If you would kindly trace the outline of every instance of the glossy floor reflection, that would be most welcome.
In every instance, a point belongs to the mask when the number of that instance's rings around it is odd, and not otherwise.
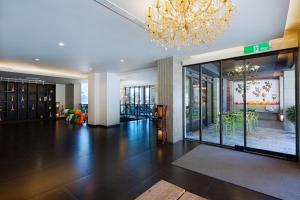
[[[133,199],[159,180],[163,179],[209,199],[271,199],[273,198],[219,180],[174,166],[170,163],[177,159],[185,153],[194,148],[199,143],[186,141],[174,144],[158,145],[155,136],[155,126],[147,120],[134,121],[122,124],[118,127],[108,129],[100,127],[93,128],[84,126],[83,127],[67,125],[61,120],[52,123],[34,122],[0,125],[0,199],[101,199]]]

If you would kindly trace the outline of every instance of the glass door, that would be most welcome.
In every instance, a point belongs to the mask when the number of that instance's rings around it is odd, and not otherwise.
[[[247,59],[245,71],[246,77],[246,106],[247,104],[246,125],[247,129],[246,134],[247,139],[246,141],[247,147],[258,150],[275,152],[285,154],[296,155],[296,94],[295,73],[296,65],[294,57],[294,53],[280,53],[278,54],[262,57]]]
[[[237,146],[244,146],[245,139],[244,134],[244,122],[245,120],[244,115],[245,99],[244,76],[244,60],[227,60],[222,62],[222,87],[223,85],[222,94],[222,121],[221,125],[222,129],[222,144],[234,147]]]
[[[196,140],[200,140],[200,76],[199,65],[191,67],[186,67],[185,70],[185,137],[191,139]]]
[[[201,106],[201,119],[202,124],[201,131],[202,141],[213,143],[220,144],[220,66],[219,62],[211,62],[213,63],[202,64],[201,67]]]
[[[251,55],[243,58],[231,59],[186,67],[184,69],[185,137],[186,138],[203,141],[209,143],[219,144],[242,150],[251,151],[272,155],[291,158],[295,158],[297,154],[297,133],[296,112],[298,108],[297,100],[297,51],[293,50],[288,50],[256,55]]]

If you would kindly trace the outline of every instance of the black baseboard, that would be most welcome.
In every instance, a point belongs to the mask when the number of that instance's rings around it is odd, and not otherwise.
[[[94,128],[98,127],[107,128],[111,128],[120,126],[120,124],[112,125],[108,126],[102,125],[97,125],[87,124],[88,126]]]

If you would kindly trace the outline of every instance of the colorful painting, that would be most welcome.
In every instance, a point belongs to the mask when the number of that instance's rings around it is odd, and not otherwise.
[[[261,79],[263,80],[247,81],[246,95],[247,99],[247,105],[250,106],[258,107],[263,106],[263,108],[258,109],[260,110],[276,112],[279,108],[279,80],[277,79]],[[243,95],[244,91],[243,82],[241,81],[236,81],[233,86],[234,88],[234,104],[243,104]]]

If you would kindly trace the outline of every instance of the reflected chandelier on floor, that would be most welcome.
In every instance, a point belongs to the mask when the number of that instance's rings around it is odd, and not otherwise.
[[[157,0],[152,5],[147,8],[146,29],[150,34],[153,40],[157,42],[164,47],[175,47],[179,48],[183,47],[200,46],[216,39],[224,30],[228,25],[231,20],[234,7],[231,0]]]

